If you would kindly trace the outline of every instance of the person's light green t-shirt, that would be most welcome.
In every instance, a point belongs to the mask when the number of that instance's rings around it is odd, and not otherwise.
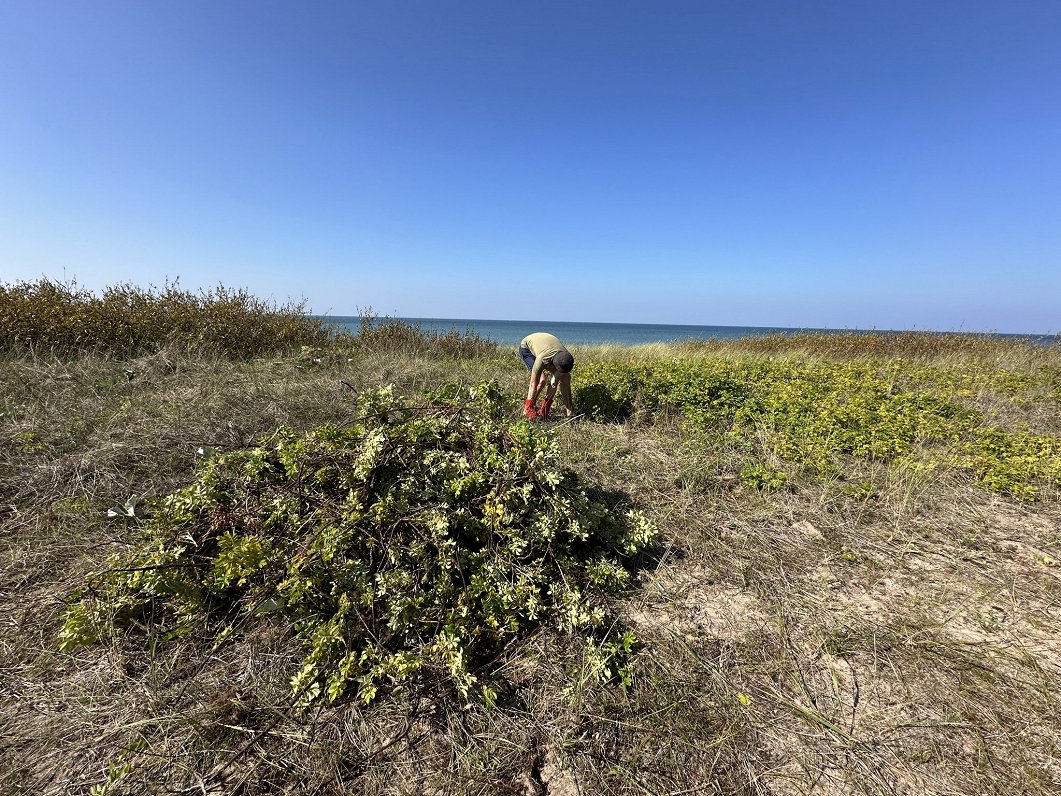
[[[556,336],[544,332],[536,332],[525,337],[520,344],[520,348],[526,348],[536,357],[531,372],[532,379],[538,379],[545,366],[551,364],[553,356],[558,352],[567,350]]]

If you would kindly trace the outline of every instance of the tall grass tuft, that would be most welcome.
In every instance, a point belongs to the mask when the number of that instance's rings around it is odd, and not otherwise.
[[[397,318],[381,317],[368,308],[359,312],[360,327],[353,344],[362,351],[378,354],[430,355],[463,360],[468,360],[498,355],[499,347],[497,343],[474,332],[460,332],[453,330],[444,333],[436,330],[426,331]]]
[[[1048,335],[1037,337],[1000,337],[986,334],[918,331],[884,332],[880,331],[862,332],[805,332],[744,337],[738,340],[691,340],[678,344],[687,353],[741,352],[766,355],[808,355],[836,359],[884,358],[931,359],[949,355],[979,359],[988,358],[1010,359],[1016,349],[1035,343],[1032,349],[1061,349],[1061,337]]]
[[[242,358],[329,342],[333,334],[324,321],[307,316],[304,303],[279,305],[256,297],[243,289],[233,289],[222,286],[196,293],[181,289],[175,281],[159,288],[120,283],[97,294],[72,281],[60,282],[43,278],[11,284],[0,283],[0,350],[21,354],[28,350],[64,353],[91,351],[119,356],[138,355],[169,347]]]

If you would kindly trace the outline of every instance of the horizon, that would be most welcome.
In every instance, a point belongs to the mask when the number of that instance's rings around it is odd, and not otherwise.
[[[439,324],[471,323],[476,324],[523,324],[615,327],[619,326],[708,329],[732,329],[765,330],[782,332],[871,333],[893,334],[916,333],[1041,338],[1058,338],[1061,332],[1002,332],[987,330],[911,328],[899,329],[842,327],[792,327],[733,324],[664,323],[635,323],[616,321],[583,321],[528,319],[472,318],[451,318],[419,316],[375,315],[376,320],[395,320],[411,323],[422,321]],[[337,320],[360,321],[361,315],[328,315],[311,313],[309,317]]]
[[[91,5],[12,0],[0,6],[0,178],[0,280],[73,279],[92,290],[127,281],[200,289],[222,284],[280,302],[305,300],[314,314],[333,315],[381,306],[398,316],[443,319],[546,314],[566,322],[1049,335],[1061,331],[1061,46],[1061,4],[1044,0],[791,5],[780,0],[504,4],[418,0],[313,3],[190,0],[169,5],[106,0]]]

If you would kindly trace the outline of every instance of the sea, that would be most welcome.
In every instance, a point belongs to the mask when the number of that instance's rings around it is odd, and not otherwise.
[[[830,329],[810,328],[619,323],[426,318],[382,319],[383,320],[400,320],[428,332],[471,332],[500,344],[516,346],[527,334],[545,330],[569,345],[589,345],[610,343],[629,345],[702,339],[729,339],[805,332],[824,333],[854,332],[896,333],[886,330]],[[986,333],[980,336],[1024,339],[1036,344],[1049,345],[1058,342],[1058,335],[1030,335]],[[339,328],[356,333],[360,329],[361,318],[353,316],[327,316],[327,320]]]

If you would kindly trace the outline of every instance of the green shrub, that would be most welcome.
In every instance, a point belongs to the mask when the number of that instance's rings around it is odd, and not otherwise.
[[[583,410],[596,420],[621,420],[628,417],[640,397],[639,368],[622,363],[608,362],[601,363],[591,362],[578,367],[577,376],[574,380],[574,399]]]
[[[1039,497],[1040,489],[1036,482],[1061,484],[1061,439],[1053,436],[1031,434],[1026,432],[1011,433],[995,427],[983,427],[975,430],[970,439],[964,440],[961,446],[962,461],[974,470],[984,485],[993,490],[1024,500],[1034,500]]]
[[[483,665],[513,641],[546,621],[566,631],[604,636],[605,596],[629,583],[629,561],[654,540],[655,527],[639,512],[618,513],[590,495],[575,473],[562,466],[556,445],[543,430],[515,417],[515,403],[504,399],[495,381],[470,390],[451,385],[412,405],[394,396],[391,387],[360,396],[355,419],[345,426],[325,425],[304,436],[284,430],[255,448],[212,456],[192,484],[162,499],[144,525],[145,539],[133,554],[116,559],[75,595],[60,636],[64,650],[105,635],[109,628],[148,625],[164,638],[207,628],[225,633],[241,621],[266,610],[280,613],[305,645],[305,657],[290,681],[300,700],[336,700],[351,690],[366,703],[385,691],[418,681],[445,682],[467,696]],[[480,692],[489,702],[493,693],[485,682]]]
[[[626,362],[591,362],[579,368],[575,399],[596,419],[623,419],[635,409],[677,412],[695,429],[724,432],[735,438],[765,443],[770,453],[812,476],[831,477],[844,474],[844,456],[887,463],[921,448],[934,451],[940,460],[973,472],[983,487],[1029,501],[1038,498],[1042,484],[1061,485],[1061,438],[991,427],[981,413],[964,405],[961,400],[985,388],[1012,397],[1029,390],[1056,391],[1057,373],[1042,367],[1036,377],[972,367],[958,374],[900,360],[885,363],[715,359],[705,358],[644,363]],[[777,488],[779,479],[753,461],[742,475],[745,482],[757,488]]]
[[[787,475],[782,471],[777,470],[764,463],[756,461],[743,466],[740,475],[742,482],[749,487],[761,491],[772,491],[784,487],[787,482]]]

